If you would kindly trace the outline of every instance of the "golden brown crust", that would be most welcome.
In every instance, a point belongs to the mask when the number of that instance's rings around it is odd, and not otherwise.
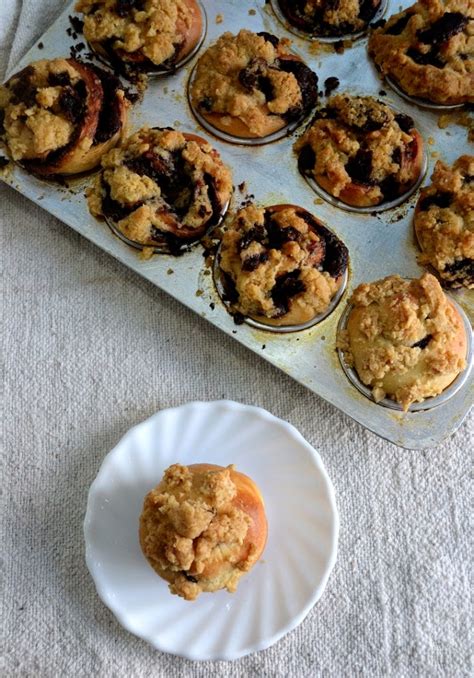
[[[419,402],[439,394],[450,385],[466,365],[467,337],[461,316],[444,293],[435,277],[426,273],[418,280],[405,280],[397,276],[391,276],[379,281],[360,285],[354,292],[350,301],[353,307],[350,313],[346,331],[338,337],[338,345],[343,351],[347,363],[353,366],[362,382],[373,389],[374,400],[379,401],[387,396],[400,403],[405,411],[414,402]]]
[[[58,59],[36,61],[11,78],[0,90],[0,108],[4,110],[4,140],[13,158],[31,172],[43,176],[70,175],[88,171],[98,164],[102,155],[117,143],[125,126],[128,108],[128,103],[117,79],[101,70],[72,59]]]
[[[474,5],[471,0],[420,0],[416,4],[392,16],[385,25],[376,29],[371,33],[368,45],[369,53],[382,73],[393,78],[405,93],[439,104],[458,104],[474,101]]]
[[[312,124],[294,145],[302,173],[310,175],[326,191],[347,204],[359,207],[374,206],[391,200],[407,192],[419,178],[423,162],[423,142],[410,117],[393,112],[387,105],[370,97],[351,96],[347,94],[337,94],[329,99],[326,106],[318,112]]]
[[[453,287],[465,286],[470,289],[474,289],[474,156],[464,155],[457,159],[451,168],[439,160],[436,164],[431,185],[422,189],[415,211],[414,222],[416,233],[422,252],[419,258],[420,263],[433,266],[443,280]]]
[[[115,65],[130,65],[132,68],[151,71],[159,67],[172,68],[186,57],[196,46],[201,36],[203,27],[202,16],[198,3],[194,0],[147,0],[145,3],[119,0],[79,0],[76,5],[76,11],[84,13],[84,36],[95,51]]]
[[[306,210],[292,205],[279,205],[268,208],[261,208],[251,205],[238,211],[232,223],[223,236],[219,261],[221,277],[226,297],[232,312],[269,324],[280,326],[301,325],[324,313],[341,286],[344,272],[347,266],[347,250],[344,245]]]
[[[317,78],[300,59],[288,51],[289,40],[279,39],[265,33],[259,34],[243,29],[238,34],[224,33],[199,59],[191,89],[192,104],[212,126],[234,136],[246,138],[263,138],[283,128],[292,120],[301,117],[315,102],[317,94]]]
[[[236,471],[233,465],[226,468],[211,464],[195,464],[187,467],[175,464],[166,470],[162,482],[145,497],[143,509],[140,519],[139,534],[142,551],[150,564],[159,575],[169,582],[170,591],[188,600],[194,600],[202,591],[211,592],[224,588],[233,593],[242,575],[250,570],[260,557],[265,547],[267,536],[267,524],[262,496],[257,486],[248,476]]]
[[[340,0],[336,3],[329,0],[308,0],[296,3],[292,0],[279,0],[279,5],[284,15],[293,26],[306,33],[317,36],[341,36],[359,32],[364,30],[372,19],[380,5],[380,0],[372,0],[368,3],[361,0]]]
[[[208,229],[219,221],[232,193],[232,179],[230,170],[222,161],[218,153],[207,141],[193,134],[186,134],[170,129],[152,129],[145,127],[131,136],[118,148],[105,155],[102,160],[102,171],[88,192],[89,209],[94,216],[109,218],[129,240],[147,247],[161,247],[165,241],[171,252],[178,252],[182,245],[200,239]]]

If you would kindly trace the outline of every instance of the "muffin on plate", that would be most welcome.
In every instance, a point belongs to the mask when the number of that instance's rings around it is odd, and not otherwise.
[[[466,366],[467,338],[464,323],[458,311],[445,294],[436,278],[426,272],[420,279],[406,280],[398,276],[391,276],[375,282],[362,284],[357,287],[350,300],[351,307],[346,328],[338,335],[338,346],[343,352],[346,364],[353,366],[362,383],[372,388],[374,400],[377,402],[387,397],[399,403],[405,412],[414,403],[440,394],[452,383]]]
[[[334,0],[272,0],[277,3],[281,11],[290,24],[302,32],[315,37],[338,37],[363,32],[374,17],[381,4],[381,0],[341,0],[334,2]]]
[[[419,261],[425,265],[431,265],[437,272],[442,280],[452,287],[461,287],[474,288],[474,156],[464,155],[457,159],[451,167],[441,161],[437,161],[430,185],[422,189],[415,211],[414,222],[417,239],[422,251]]]
[[[389,76],[408,95],[417,97],[436,104],[447,105],[461,104],[474,101],[474,5],[471,0],[420,0],[416,4],[394,15],[383,25],[373,30],[369,38],[368,49],[371,57],[384,76]]]
[[[90,46],[95,52],[121,71],[144,71],[150,73],[168,71],[172,71],[193,52],[201,40],[203,29],[203,18],[198,2],[194,0],[79,0],[76,5],[76,10],[84,15],[84,35]]]
[[[230,170],[222,161],[218,152],[206,141],[196,135],[179,132],[169,128],[150,128],[144,127],[125,140],[121,146],[105,155],[102,161],[102,169],[88,193],[89,209],[94,216],[105,218],[124,237],[139,248],[147,247],[160,249],[178,254],[183,247],[198,240],[220,221],[232,195],[232,178]]]
[[[193,107],[211,126],[236,137],[247,138],[264,138],[286,127],[289,123],[301,119],[315,104],[317,97],[317,77],[301,59],[288,50],[289,41],[263,32],[257,34],[243,28],[236,36],[226,32],[199,57],[190,88],[190,97]]]
[[[241,577],[252,568],[262,555],[267,540],[267,524],[263,499],[257,485],[247,476],[235,470],[233,464],[225,468],[211,464],[195,464],[188,466],[174,464],[167,469],[161,482],[145,498],[140,520],[139,535],[142,551],[155,572],[168,582],[170,591],[187,600],[194,600],[203,592],[212,592],[223,589],[234,593]]]
[[[348,262],[348,251],[344,244],[328,229],[312,215],[301,207],[283,204],[265,208],[251,205],[239,210],[228,230],[224,233],[218,258],[219,272],[225,299],[232,314],[239,314],[270,325],[283,326],[303,325],[317,316],[326,312],[343,284]]]
[[[325,107],[317,111],[316,115],[310,126],[294,145],[300,171],[315,180],[318,185],[331,195],[349,205],[357,207],[370,207],[391,201],[408,192],[420,177],[423,164],[423,140],[410,116],[393,111],[389,106],[369,96],[353,96],[346,94],[336,94],[329,99]]]
[[[19,163],[26,169],[40,176],[71,175],[88,171],[98,165],[103,154],[117,144],[124,130],[129,104],[117,78],[95,66],[72,59],[58,58],[34,62],[10,78],[0,89],[0,126],[2,137],[13,160]]]

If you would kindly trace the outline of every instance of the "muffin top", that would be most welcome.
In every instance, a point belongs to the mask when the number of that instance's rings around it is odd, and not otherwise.
[[[350,300],[352,306],[346,330],[338,337],[338,345],[344,351],[346,362],[354,366],[362,383],[372,387],[375,400],[379,401],[387,395],[400,403],[405,411],[414,402],[439,394],[451,383],[465,366],[467,340],[461,317],[444,293],[435,277],[426,273],[418,280],[405,280],[397,276],[390,276],[380,281],[358,285]]]
[[[386,24],[374,30],[369,39],[368,49],[371,56],[384,75],[392,76],[405,93],[439,104],[454,104],[474,101],[474,5],[471,0],[421,0],[407,9],[392,16]]]
[[[392,111],[387,105],[369,96],[351,96],[347,94],[336,94],[329,99],[326,106],[318,111],[311,125],[293,146],[299,157],[299,167],[303,173],[312,175],[319,184],[332,195],[350,204],[375,205],[394,198],[406,191],[419,178],[421,162],[422,141],[415,129],[413,120],[410,116]]]
[[[32,159],[43,158],[52,152],[67,146],[73,138],[76,124],[82,120],[85,112],[87,91],[80,72],[76,69],[72,60],[55,59],[36,61],[9,79],[5,85],[0,86],[0,108],[4,114],[3,126],[6,141],[13,159],[17,161]],[[98,81],[98,92],[103,91]]]
[[[238,500],[238,489],[233,479],[234,466],[213,468],[208,465],[185,466],[176,463],[167,469],[160,484],[146,496],[140,520],[140,540],[144,554],[158,574],[169,581],[171,592],[192,601],[203,591],[212,591],[224,588],[234,592],[241,576],[252,567],[259,555],[256,540],[249,539],[253,523],[252,517],[244,510]]]
[[[139,51],[156,66],[173,59],[183,42],[183,36],[190,28],[195,18],[193,4],[186,0],[78,0],[75,10],[84,14],[84,35],[88,42],[110,45],[113,50],[121,52],[125,58]]]
[[[283,127],[292,120],[300,117],[317,98],[317,77],[303,62],[289,52],[287,39],[279,39],[267,33],[254,33],[243,28],[237,35],[226,32],[200,57],[191,89],[192,100],[200,113],[221,128],[233,133],[238,120],[247,130],[248,136],[263,137]]]
[[[220,266],[226,298],[229,302],[232,310],[245,316],[272,322],[277,325],[303,324],[326,310],[342,283],[342,276],[347,266],[347,249],[336,237],[305,210],[290,205],[264,209],[251,205],[238,211],[230,227],[223,236],[220,257]]]
[[[463,286],[474,289],[474,156],[464,155],[457,159],[451,167],[441,161],[437,162],[431,180],[431,185],[422,190],[415,210],[415,226],[417,237],[423,252],[419,258],[421,263],[430,264],[437,270],[441,277],[455,287]]]
[[[380,0],[340,0],[336,3],[332,0],[301,0],[297,3],[292,0],[278,0],[281,10],[292,25],[304,32],[321,36],[341,36],[362,31],[373,17],[380,4]]]
[[[145,127],[128,138],[122,145],[106,154],[102,160],[102,171],[88,195],[89,208],[94,216],[107,217],[114,221],[119,229],[128,239],[146,246],[159,245],[166,237],[170,245],[173,239],[189,239],[202,236],[207,227],[216,223],[232,192],[232,179],[230,171],[210,144],[200,138],[169,129],[153,129]]]

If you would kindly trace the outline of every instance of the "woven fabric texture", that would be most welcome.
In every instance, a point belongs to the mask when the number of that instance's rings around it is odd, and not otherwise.
[[[169,676],[173,678],[218,676],[468,676],[470,671],[469,466],[473,427],[471,418],[446,443],[431,451],[405,451],[381,440],[223,334],[99,250],[27,200],[0,185],[3,274],[3,365],[5,385],[2,458],[3,644],[2,676],[74,677],[91,676]],[[82,528],[88,489],[104,457],[128,428],[160,409],[193,400],[225,398],[258,405],[293,423],[320,452],[336,490],[341,523],[338,561],[322,598],[303,623],[273,647],[235,662],[193,663],[157,651],[125,631],[98,598],[85,564]],[[0,7],[0,70],[12,67],[64,7],[59,0],[2,0]]]

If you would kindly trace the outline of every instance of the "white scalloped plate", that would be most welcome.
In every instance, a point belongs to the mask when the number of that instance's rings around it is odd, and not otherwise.
[[[106,457],[90,489],[84,526],[87,564],[100,597],[126,629],[152,644],[157,649],[195,660],[231,660],[268,647],[302,622],[322,593],[335,562],[339,524],[333,488],[318,454],[294,427],[262,409],[224,400],[212,402],[197,402],[161,411],[129,431]],[[156,575],[141,553],[138,538],[138,522],[145,494],[158,483],[165,468],[176,462],[185,464],[205,462],[227,465],[232,463],[256,481],[264,497],[269,527],[268,542],[262,558],[240,581],[236,594],[221,591],[202,595],[192,603],[170,594],[166,583]]]

